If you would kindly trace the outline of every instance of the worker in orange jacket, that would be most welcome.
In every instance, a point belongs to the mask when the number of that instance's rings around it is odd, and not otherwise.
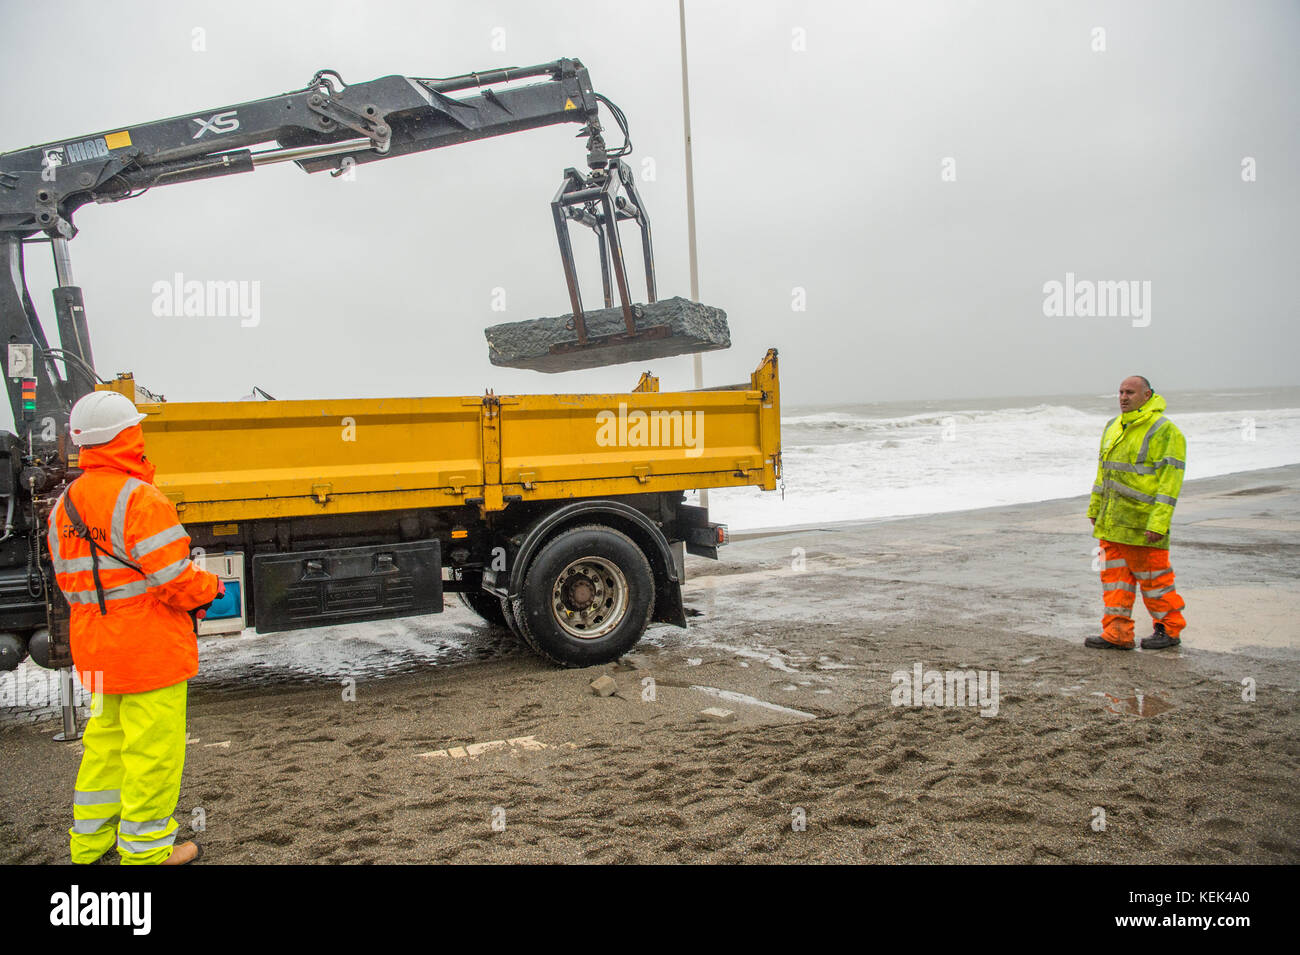
[[[75,786],[70,850],[73,863],[93,863],[116,846],[123,864],[186,864],[202,855],[192,840],[176,846],[176,809],[185,755],[187,680],[198,672],[196,622],[223,588],[217,576],[200,569],[190,560],[190,540],[172,503],[153,485],[154,467],[144,456],[143,416],[126,396],[100,389],[76,402],[68,422],[83,474],[70,485],[50,513],[49,546],[57,583],[70,604],[71,652],[83,686],[98,686],[83,737],[84,752]]]

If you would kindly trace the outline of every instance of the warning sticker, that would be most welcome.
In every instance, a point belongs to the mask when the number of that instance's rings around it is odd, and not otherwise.
[[[566,98],[566,102],[564,108],[566,111],[576,109],[576,106],[571,99]]]
[[[131,140],[129,131],[122,131],[110,134],[104,136],[105,144],[108,149],[114,149],[126,147],[131,145]]]

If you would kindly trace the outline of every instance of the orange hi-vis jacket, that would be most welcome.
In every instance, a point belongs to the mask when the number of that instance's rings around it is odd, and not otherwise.
[[[172,503],[152,483],[154,466],[144,458],[144,434],[137,424],[104,445],[81,448],[78,465],[85,472],[70,486],[51,511],[48,541],[57,582],[70,604],[71,650],[85,687],[93,674],[101,674],[104,694],[138,693],[169,687],[198,673],[197,641],[191,611],[212,602],[218,589],[218,577],[197,568],[190,559],[190,540]],[[91,544],[77,533],[65,507],[67,495],[100,550],[93,555]],[[92,556],[97,557],[104,613],[95,579]]]

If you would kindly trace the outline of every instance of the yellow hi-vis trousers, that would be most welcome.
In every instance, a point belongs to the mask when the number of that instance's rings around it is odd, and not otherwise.
[[[70,855],[74,863],[92,863],[116,844],[122,864],[160,864],[171,855],[178,827],[172,816],[178,800],[185,755],[187,683],[183,681],[172,686],[142,693],[92,695],[92,715],[82,735],[84,751],[75,786]]]

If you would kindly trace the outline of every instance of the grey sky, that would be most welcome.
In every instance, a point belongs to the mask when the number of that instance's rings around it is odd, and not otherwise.
[[[1300,383],[1297,303],[1300,3],[1288,2],[740,3],[687,0],[702,300],[728,310],[734,347],[705,357],[706,382],[742,381],[770,345],[781,349],[785,403],[1107,391],[1135,371],[1170,389]],[[634,384],[641,365],[554,376],[489,366],[483,326],[569,311],[547,204],[565,166],[582,166],[583,147],[566,125],[365,165],[350,183],[280,165],[223,180],[158,188],[135,200],[80,210],[72,251],[101,375],[126,370],[175,401],[238,398],[255,383],[280,398],[624,390]],[[301,88],[319,67],[335,68],[351,83],[393,73],[431,77],[577,56],[631,121],[634,169],[653,157],[656,177],[640,184],[654,227],[661,296],[688,293],[676,0],[573,3],[34,3],[3,0],[5,96],[0,97],[0,151],[227,105]],[[179,272],[188,278],[261,282],[261,322],[154,317],[152,285]],[[1151,282],[1150,324],[1141,328],[1125,317],[1045,317],[1043,285],[1070,272],[1080,280]],[[48,253],[29,249],[29,284],[48,329],[53,329]],[[651,363],[666,388],[691,387],[689,358]],[[1257,162],[1257,182],[1242,182],[1243,156]],[[577,235],[577,253],[595,262],[590,238]],[[191,50],[193,28],[206,30],[206,52]],[[791,310],[794,288],[806,289],[807,311]],[[495,287],[506,290],[506,312],[491,310]],[[956,181],[941,181],[944,158],[955,159]],[[1105,28],[1105,52],[1093,52],[1095,27]]]

